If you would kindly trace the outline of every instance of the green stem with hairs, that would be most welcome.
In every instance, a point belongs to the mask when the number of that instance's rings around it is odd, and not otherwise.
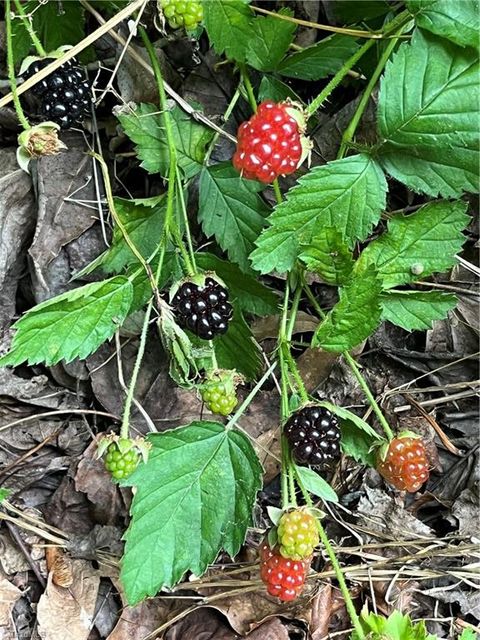
[[[24,113],[18,96],[14,65],[12,34],[11,15],[11,7],[10,0],[5,0],[5,20],[7,49],[7,57],[8,77],[11,91],[13,98],[14,107],[20,123],[23,129],[26,130],[30,129],[30,125]]]
[[[374,397],[365,379],[361,373],[356,362],[348,351],[343,351],[342,355],[352,371],[359,384],[364,392],[371,407],[378,419],[389,441],[395,437],[393,431],[390,426],[381,409]],[[315,310],[320,318],[324,319],[325,315],[314,295],[307,283],[304,280],[303,287],[305,292]]]
[[[47,53],[34,30],[32,24],[23,7],[20,0],[14,0],[15,7],[22,21],[24,26],[28,33],[37,53],[41,57],[46,57]]]
[[[372,92],[376,85],[393,50],[397,44],[398,40],[402,33],[404,27],[403,25],[389,42],[384,51],[364,91],[353,116],[349,124],[343,134],[341,143],[337,158],[340,159],[345,156],[349,143],[353,140],[354,135],[369,101]]]

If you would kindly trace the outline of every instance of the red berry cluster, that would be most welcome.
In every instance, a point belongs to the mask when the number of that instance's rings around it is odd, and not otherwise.
[[[420,438],[408,437],[398,437],[392,440],[389,444],[386,453],[380,453],[377,464],[377,469],[384,479],[398,489],[403,491],[414,492],[418,491],[424,483],[428,480],[429,472],[427,456],[425,446]]]
[[[268,184],[281,175],[291,174],[296,170],[302,155],[302,147],[301,132],[297,122],[287,111],[288,103],[281,103],[277,104],[272,101],[265,101],[259,105],[256,113],[246,122],[242,123],[237,134],[237,149],[232,159],[234,167],[241,173],[244,178],[257,180]]]
[[[277,546],[272,550],[266,541],[260,548],[260,575],[267,588],[267,592],[283,601],[291,601],[297,598],[303,590],[306,576],[309,569],[311,557],[301,560],[293,560],[282,556]]]

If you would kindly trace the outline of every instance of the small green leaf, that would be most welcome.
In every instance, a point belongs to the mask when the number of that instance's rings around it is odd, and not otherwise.
[[[84,9],[79,2],[66,2],[60,6],[58,2],[40,2],[36,0],[32,0],[23,5],[24,10],[31,22],[33,28],[47,52],[51,52],[64,45],[75,45],[85,37],[84,28],[85,21],[84,14]],[[12,42],[15,60],[18,64],[26,57],[32,47],[31,39],[20,18],[16,18],[12,23]]]
[[[366,433],[370,437],[374,439],[376,438],[380,440],[381,438],[371,426],[362,419],[352,412],[344,408],[326,401],[322,401],[317,404],[324,407],[343,421],[348,421],[354,424],[355,428]]]
[[[381,85],[378,110],[378,126],[383,142],[379,149],[379,160],[387,172],[411,189],[431,196],[458,197],[465,191],[478,192],[479,143],[478,94],[478,53],[472,49],[462,49],[445,40],[440,39],[426,32],[416,31],[411,43],[403,43],[387,66]]]
[[[455,257],[466,239],[462,232],[469,222],[469,218],[465,213],[467,206],[463,201],[455,202],[438,202],[426,204],[415,213],[408,216],[400,215],[391,218],[388,223],[388,231],[372,242],[362,253],[358,262],[359,266],[374,264],[385,289],[414,281],[436,272],[442,272],[453,266],[456,261]]]
[[[0,503],[2,502],[10,495],[11,491],[10,489],[0,487]]]
[[[382,307],[382,319],[387,320],[409,331],[431,329],[433,321],[443,319],[457,305],[457,299],[455,295],[442,293],[437,291],[392,291],[381,294],[380,300]]]
[[[426,628],[425,621],[421,621],[414,623],[407,614],[402,614],[400,611],[396,610],[387,618],[381,615],[370,613],[365,609],[361,614],[360,620],[363,630],[371,640],[382,640],[388,638],[388,640],[438,640],[436,636],[429,634]],[[351,640],[360,640],[356,631],[352,635]]]
[[[230,259],[240,265],[244,271],[250,271],[248,257],[254,247],[254,243],[265,224],[265,219],[269,211],[268,207],[257,193],[265,186],[253,181],[241,179],[238,173],[230,163],[223,163],[203,169],[200,178],[199,209],[198,218],[207,237],[215,236],[216,240],[222,249],[228,253]]]
[[[169,151],[163,123],[163,116],[155,105],[142,102],[133,113],[119,113],[118,118],[126,134],[136,145],[136,153],[142,162],[141,166],[149,173],[159,173],[164,177],[168,176],[169,164]],[[213,132],[209,130],[194,120],[176,105],[170,112],[177,155],[178,165],[187,179],[196,175],[201,169],[205,154],[205,148],[212,138]]]
[[[32,308],[13,325],[16,330],[13,340],[11,351],[0,359],[0,366],[13,366],[25,362],[36,364],[42,362],[50,366],[62,360],[69,362],[76,358],[85,358],[92,353],[104,342],[110,338],[123,322],[131,308],[133,289],[132,283],[126,277],[118,276],[108,280],[92,283],[57,296]]]
[[[258,16],[253,21],[249,37],[246,55],[248,64],[259,71],[273,71],[284,56],[288,49],[296,29],[296,24],[288,21],[276,18],[273,16]],[[286,8],[279,10],[279,14],[283,15],[292,16],[293,12]]]
[[[241,62],[245,61],[249,40],[252,34],[253,14],[247,3],[242,0],[203,0],[204,20],[205,27],[210,41],[219,55],[224,53],[229,58]]]
[[[339,286],[345,283],[349,277],[352,271],[354,263],[352,253],[343,241],[342,234],[336,229],[332,227],[327,227],[320,233],[313,238],[310,245],[303,247],[299,257],[306,265],[309,270],[316,273],[321,276],[325,283]]]
[[[478,47],[480,27],[480,10],[478,0],[463,0],[455,2],[448,0],[406,0],[407,7],[414,14],[416,25],[439,36],[444,37],[461,46]]]
[[[148,436],[152,446],[147,464],[141,463],[135,472],[122,484],[136,487],[131,509],[131,523],[125,535],[126,545],[121,567],[121,578],[129,604],[134,605],[147,596],[154,596],[160,589],[173,587],[188,570],[198,576],[203,574],[222,548],[233,557],[239,550],[251,520],[255,496],[261,485],[262,469],[254,450],[247,437],[234,429],[226,430],[224,425],[214,422],[194,422],[185,427]]]
[[[276,507],[269,505],[271,506],[267,506],[267,512],[272,523],[277,526],[284,512],[282,509]]]
[[[478,640],[478,637],[476,633],[470,628],[464,628],[461,634],[458,638],[458,640]]]
[[[391,9],[391,5],[385,0],[363,0],[359,4],[358,0],[336,0],[332,8],[336,16],[342,24],[351,25],[369,20],[387,14]]]
[[[353,245],[356,239],[365,239],[378,221],[385,205],[387,185],[383,172],[374,160],[366,154],[360,154],[335,161],[313,169],[300,179],[297,185],[288,192],[286,200],[275,207],[274,211],[269,218],[270,225],[261,235],[256,243],[257,247],[251,257],[254,267],[262,273],[266,273],[276,270],[283,272],[291,269],[299,253],[299,244],[309,244],[312,237],[318,234],[327,227],[336,227],[348,245]]]
[[[235,369],[241,373],[249,380],[255,379],[261,369],[262,363],[259,346],[255,341],[252,334],[241,313],[239,310],[235,310],[233,318],[229,325],[227,333],[216,338],[214,342],[215,352],[218,364],[221,368],[228,369]]]
[[[343,420],[341,423],[341,448],[344,454],[349,456],[358,462],[373,468],[376,466],[376,450],[381,441],[377,433],[372,430],[373,433],[366,432],[365,430],[359,430],[353,422],[349,420]]]
[[[275,102],[281,102],[289,98],[300,103],[302,102],[300,97],[295,92],[292,88],[274,76],[264,74],[262,78],[258,91],[258,101],[261,102],[267,100],[272,100]]]
[[[207,271],[210,270],[215,272],[225,283],[229,291],[230,298],[241,311],[254,314],[260,316],[264,316],[278,312],[279,300],[275,292],[261,283],[260,280],[250,275],[243,273],[238,266],[230,262],[223,260],[212,254],[202,252],[195,255],[197,265],[203,270]]]
[[[345,61],[360,47],[355,38],[347,35],[339,34],[335,34],[322,40],[316,44],[286,58],[278,67],[278,72],[284,76],[306,80],[318,80],[337,72]]]
[[[381,283],[374,269],[370,268],[361,271],[357,270],[350,282],[339,290],[340,300],[326,316],[319,326],[312,339],[312,346],[321,348],[327,351],[340,352],[349,350],[369,337],[380,323],[381,309],[379,302],[379,296],[381,289]]]
[[[323,479],[320,475],[311,468],[295,465],[295,471],[305,489],[314,495],[321,498],[322,500],[337,503],[338,501],[338,497],[335,491],[327,481]]]

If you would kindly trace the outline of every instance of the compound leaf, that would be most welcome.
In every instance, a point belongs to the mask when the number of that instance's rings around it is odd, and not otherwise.
[[[136,145],[136,154],[141,161],[141,166],[149,173],[159,173],[164,177],[168,176],[169,162],[169,154],[167,141],[165,133],[162,114],[155,105],[147,103],[140,103],[134,112],[122,113],[117,116],[126,134]],[[205,154],[205,148],[212,138],[213,132],[209,130],[194,120],[180,108],[175,106],[170,111],[178,163],[179,167],[187,179],[196,175],[201,169]]]
[[[404,43],[387,65],[380,91],[378,113],[378,126],[383,142],[379,150],[379,160],[388,173],[414,191],[434,196],[459,197],[463,191],[478,192],[479,140],[478,97],[478,53],[472,49],[462,49],[447,41],[429,34],[416,31],[411,43]]]
[[[221,548],[234,557],[244,540],[251,519],[255,496],[261,485],[262,468],[248,438],[234,429],[227,430],[224,425],[216,422],[194,422],[187,426],[148,436],[152,446],[147,463],[141,465],[123,484],[136,487],[131,509],[131,523],[125,535],[126,544],[121,570],[121,578],[129,604],[134,605],[147,596],[153,596],[164,587],[173,587],[188,570],[200,576],[214,560]]]
[[[313,236],[319,234],[325,227],[335,227],[348,245],[353,245],[356,239],[365,239],[378,220],[385,203],[387,185],[384,174],[378,164],[369,155],[361,154],[341,159],[313,169],[299,180],[298,185],[289,190],[286,200],[277,206],[269,218],[270,226],[261,235],[257,242],[257,248],[251,256],[254,267],[262,273],[267,273],[274,270],[287,271],[291,269],[298,255],[300,243],[308,244]]]
[[[96,350],[102,343],[110,338],[123,322],[130,310],[133,294],[133,285],[127,277],[117,276],[101,282],[95,282],[62,294],[40,304],[30,310],[13,325],[16,330],[10,351],[0,359],[0,366],[15,365],[25,362],[31,364],[44,363],[52,366],[62,360],[69,362],[76,358],[85,358]]]
[[[455,295],[434,291],[392,291],[382,293],[380,300],[382,308],[382,319],[387,320],[409,331],[431,329],[433,321],[443,319],[457,305],[457,299]]]
[[[388,221],[388,231],[374,241],[363,251],[359,260],[359,265],[374,264],[385,288],[389,288],[423,278],[437,271],[441,272],[455,265],[455,256],[466,239],[462,232],[470,219],[465,213],[467,205],[463,201],[451,202],[444,201],[426,204],[415,213],[408,216],[398,215]]]
[[[265,187],[254,181],[243,180],[230,163],[222,163],[203,170],[200,178],[199,209],[198,218],[207,237],[215,236],[216,240],[222,249],[227,252],[230,259],[240,265],[245,272],[251,269],[247,258],[254,247],[254,243],[265,224],[265,218],[270,210],[257,193]]]

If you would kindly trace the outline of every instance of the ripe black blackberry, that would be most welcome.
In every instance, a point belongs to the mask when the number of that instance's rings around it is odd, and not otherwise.
[[[90,90],[89,84],[85,79],[82,69],[69,60],[58,69],[36,84],[31,90],[32,94],[40,98],[40,112],[43,117],[58,124],[61,128],[66,129],[80,121],[88,109],[90,104],[89,94]],[[52,62],[54,58],[47,58],[39,60],[35,60],[22,75],[26,80]]]
[[[184,282],[173,296],[171,303],[177,322],[182,326],[204,340],[209,340],[218,335],[226,333],[233,311],[232,307],[228,300],[228,291],[219,282],[208,276],[203,285],[190,282]]]
[[[337,417],[324,407],[316,405],[308,405],[293,414],[286,423],[284,432],[291,449],[294,460],[299,464],[324,467],[337,459],[340,454],[340,432]]]

